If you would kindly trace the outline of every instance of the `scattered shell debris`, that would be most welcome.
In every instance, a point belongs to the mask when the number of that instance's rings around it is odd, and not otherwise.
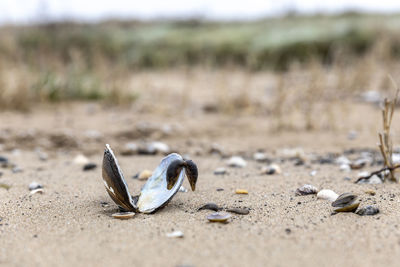
[[[320,199],[328,200],[332,202],[336,200],[337,199],[339,195],[333,191],[329,189],[323,189],[317,193],[317,198]]]
[[[247,163],[242,157],[238,156],[233,156],[227,161],[227,165],[231,167],[233,167],[242,168],[247,166]]]
[[[225,212],[216,212],[207,216],[208,221],[212,222],[227,223],[229,218],[231,218],[231,215]]]
[[[112,217],[116,219],[125,220],[133,218],[135,214],[134,212],[120,212],[112,214]]]
[[[236,189],[235,192],[237,194],[248,194],[248,190],[244,189]]]
[[[170,233],[167,233],[166,236],[170,238],[182,238],[184,237],[184,233],[182,231],[176,230],[178,231],[174,231]]]
[[[318,193],[318,189],[315,186],[308,184],[303,185],[303,186],[296,189],[295,194],[297,196],[313,194],[317,194]]]

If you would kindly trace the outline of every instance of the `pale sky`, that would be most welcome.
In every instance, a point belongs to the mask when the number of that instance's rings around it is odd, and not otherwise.
[[[226,0],[115,0],[108,1],[99,0],[0,0],[0,23],[27,23],[35,21],[46,20],[56,21],[66,19],[74,19],[84,21],[93,21],[110,18],[131,18],[142,19],[165,18],[178,18],[195,16],[204,18],[221,20],[238,19],[254,19],[267,16],[276,16],[291,10],[295,10],[301,13],[314,13],[318,12],[333,13],[349,10],[355,10],[367,12],[383,12],[387,13],[400,11],[400,1],[394,0],[337,0],[333,1],[313,0],[248,0],[244,1]]]

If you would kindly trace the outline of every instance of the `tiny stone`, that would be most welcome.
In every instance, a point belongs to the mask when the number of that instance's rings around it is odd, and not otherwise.
[[[235,192],[237,194],[248,194],[248,190],[244,189],[236,189]]]
[[[83,171],[87,171],[95,169],[97,166],[95,163],[88,163],[83,166]]]
[[[138,145],[134,143],[126,143],[124,147],[121,152],[121,155],[125,156],[129,156],[137,154],[139,149]]]
[[[172,238],[182,238],[184,237],[184,233],[181,231],[173,231],[175,232],[167,233],[166,235],[167,237]]]
[[[265,162],[269,161],[268,157],[263,153],[259,152],[255,153],[254,152],[253,159],[259,162]]]
[[[42,188],[44,187],[40,184],[36,182],[31,182],[28,187],[30,191],[41,188]]]
[[[78,155],[73,159],[73,163],[77,165],[84,165],[89,163],[89,159],[83,155],[81,154],[79,155]]]
[[[179,192],[185,193],[188,192],[188,188],[187,190],[184,186],[182,186],[179,188]]]
[[[247,163],[242,157],[238,156],[234,156],[232,157],[227,161],[227,165],[231,167],[235,167],[242,168],[248,165],[247,164]]]
[[[214,222],[227,223],[229,218],[231,217],[231,215],[227,213],[221,212],[222,213],[217,212],[215,213],[213,213],[207,216],[207,218],[210,222]]]
[[[358,210],[356,213],[361,216],[368,215],[374,215],[379,213],[379,208],[375,206],[369,205],[367,206],[366,206]]]
[[[314,170],[310,172],[310,176],[314,176],[318,173],[316,172],[318,171]]]
[[[338,194],[337,194],[333,191],[329,189],[324,189],[320,191],[319,191],[317,195],[317,198],[320,199],[328,200],[332,202],[336,200],[338,198]]]
[[[222,188],[217,188],[216,191],[221,192],[219,191],[224,191],[224,189]]]
[[[141,180],[146,180],[152,176],[152,171],[148,170],[144,170],[138,175],[138,179]]]
[[[281,174],[282,172],[282,171],[279,165],[275,164],[270,164],[272,165],[262,167],[261,172],[261,174],[273,175],[274,174]]]
[[[227,172],[225,168],[221,167],[214,170],[214,175],[223,175],[227,174]]]

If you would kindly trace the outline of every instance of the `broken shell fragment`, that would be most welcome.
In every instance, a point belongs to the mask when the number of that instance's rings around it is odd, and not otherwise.
[[[241,215],[245,215],[249,214],[249,209],[241,208],[232,208],[228,209],[225,211]]]
[[[148,170],[144,170],[138,175],[138,179],[141,180],[146,180],[151,177],[152,173],[152,171]]]
[[[207,219],[211,222],[213,222],[226,223],[231,216],[230,214],[223,212],[215,212],[217,213],[213,213],[207,216]]]
[[[268,162],[269,160],[267,156],[266,157],[265,153],[259,152],[257,152],[253,154],[253,159],[259,162]]]
[[[247,163],[242,157],[238,156],[233,156],[227,161],[227,165],[231,167],[233,167],[242,168],[247,166]]]
[[[317,198],[320,199],[328,200],[332,202],[336,200],[338,196],[338,194],[333,191],[329,189],[324,189],[320,191],[319,191],[317,195]]]
[[[355,212],[360,204],[360,202],[353,204],[347,206],[341,207],[337,209],[333,210],[336,212]]]
[[[43,188],[36,188],[38,189],[31,190],[30,193],[32,195],[39,193],[39,194],[43,194],[44,192]]]
[[[248,190],[244,189],[236,189],[235,192],[237,194],[248,194]]]
[[[36,182],[31,182],[28,187],[30,191],[41,188],[42,188],[44,187],[40,184]]]
[[[198,207],[198,211],[203,210],[209,210],[218,211],[222,209],[223,208],[220,208],[217,204],[213,203],[208,203],[204,205],[199,208]]]
[[[133,212],[118,212],[120,213],[116,213],[112,214],[112,217],[116,219],[125,220],[129,219],[134,217],[135,213]]]
[[[331,205],[334,207],[345,207],[352,204],[356,199],[357,197],[358,196],[351,193],[344,193],[337,197],[337,198]]]
[[[261,172],[261,174],[273,175],[274,174],[281,174],[282,172],[282,171],[279,165],[275,164],[270,164],[272,165],[262,167]]]
[[[318,193],[318,189],[315,187],[309,184],[308,184],[303,185],[303,186],[296,189],[295,194],[297,196],[313,194],[317,194]]]
[[[379,213],[379,208],[375,206],[369,205],[359,209],[356,213],[361,216],[370,215],[374,215]]]
[[[181,231],[174,231],[170,233],[167,233],[166,235],[167,237],[172,238],[182,238],[184,237],[184,233]]]

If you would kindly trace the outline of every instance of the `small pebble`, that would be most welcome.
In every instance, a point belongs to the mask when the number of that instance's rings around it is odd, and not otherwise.
[[[88,163],[83,166],[83,171],[87,171],[95,169],[97,166],[95,163]]]
[[[134,143],[128,143],[124,145],[124,147],[121,152],[121,155],[125,156],[129,156],[137,154],[139,149],[138,145]]]
[[[216,191],[221,192],[219,191],[224,191],[224,189],[222,188],[217,188]]]
[[[310,172],[310,176],[314,176],[318,173],[316,172],[318,171],[314,170]]]
[[[267,156],[266,157],[265,153],[259,152],[253,154],[253,159],[259,162],[268,162],[269,160]]]
[[[179,192],[186,193],[188,192],[188,188],[187,190],[184,186],[182,186],[179,188]]]
[[[41,188],[42,188],[44,187],[40,184],[36,182],[31,182],[28,187],[30,191]]]
[[[339,168],[341,170],[339,171],[346,172],[350,172],[351,170],[351,169],[350,165],[346,164],[341,164]]]
[[[225,210],[232,213],[243,215],[245,215],[249,214],[249,209],[241,208],[232,208],[230,209]]]
[[[214,170],[214,175],[223,175],[227,174],[227,172],[225,168],[221,167]]]
[[[363,179],[357,182],[357,184],[382,184],[383,182],[377,175],[373,175],[373,176],[367,179]],[[363,177],[362,175],[361,177]]]
[[[223,212],[215,212],[217,213],[213,213],[207,216],[207,219],[211,222],[227,223],[229,218],[231,217],[231,215],[227,213]]]
[[[81,154],[78,155],[73,159],[73,163],[77,165],[84,165],[89,163],[89,159],[83,155]]]
[[[237,194],[248,194],[248,190],[244,189],[236,189],[235,192]]]
[[[270,164],[272,165],[262,167],[261,172],[261,174],[273,175],[274,174],[281,174],[282,172],[282,171],[279,165],[275,164]]]
[[[374,215],[379,213],[379,208],[375,206],[369,205],[359,209],[356,213],[361,216],[370,215]]]
[[[303,186],[296,189],[295,194],[297,196],[313,194],[317,194],[318,193],[318,189],[316,187],[309,184],[308,184],[303,185]]]
[[[134,217],[135,213],[133,212],[118,212],[120,213],[116,213],[112,214],[112,217],[116,219],[126,220]]]
[[[184,237],[184,233],[181,231],[174,231],[170,233],[167,233],[166,235],[167,237],[172,238],[182,238]]]
[[[242,168],[247,166],[247,163],[242,157],[238,156],[233,156],[227,161],[227,165],[231,167],[233,167]]]
[[[152,171],[148,170],[143,170],[143,171],[139,173],[138,178],[140,180],[146,180],[152,176]]]

